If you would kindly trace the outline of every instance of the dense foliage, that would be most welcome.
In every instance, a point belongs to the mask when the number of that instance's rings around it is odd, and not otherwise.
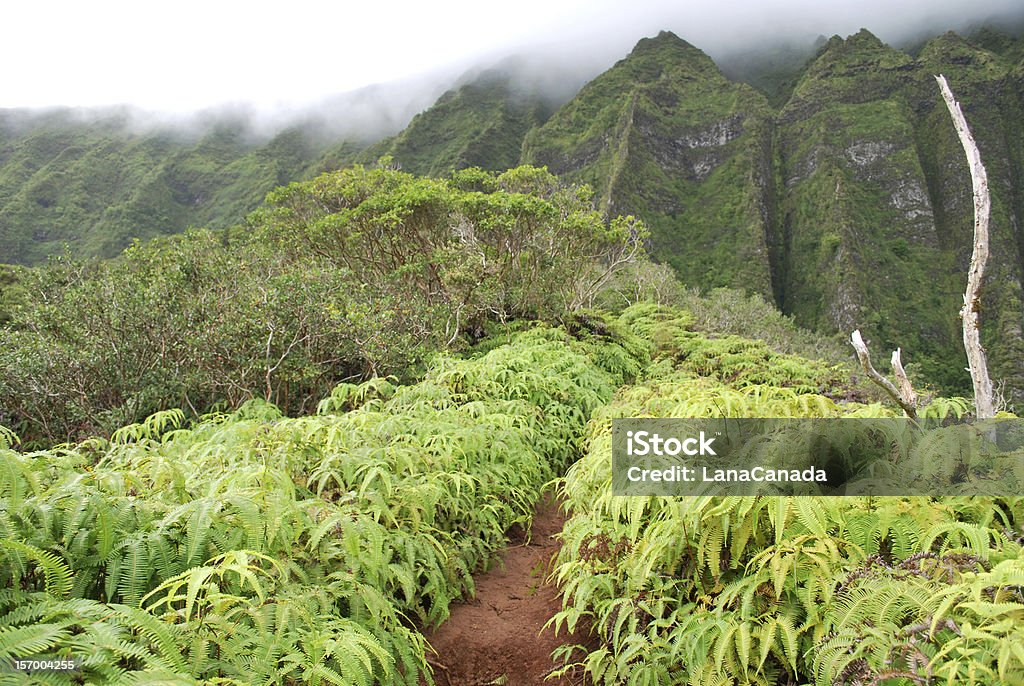
[[[527,524],[541,487],[576,457],[577,442],[591,412],[640,369],[644,357],[639,348],[581,331],[583,344],[557,329],[536,328],[475,359],[440,359],[420,384],[398,387],[383,379],[339,386],[321,402],[318,415],[289,420],[264,401],[252,401],[233,414],[208,415],[189,428],[180,428],[181,412],[164,412],[118,430],[109,442],[97,439],[70,448],[24,454],[13,451],[13,434],[0,434],[0,641],[0,660],[41,653],[86,658],[82,674],[88,683],[189,684],[201,680],[223,684],[286,683],[332,684],[415,683],[428,672],[423,638],[413,626],[432,625],[446,618],[451,601],[472,590],[471,573],[487,563],[513,523]],[[46,683],[72,683],[72,674]]]
[[[571,467],[561,486],[570,512],[556,576],[565,591],[565,608],[552,620],[557,627],[591,627],[600,644],[563,648],[595,683],[661,684],[967,684],[1020,683],[1024,678],[1022,532],[1024,498],[950,498],[614,497],[611,490],[611,419],[615,417],[787,417],[886,416],[892,412],[878,405],[839,404],[827,395],[829,370],[811,362],[771,355],[750,341],[700,338],[686,331],[687,320],[674,311],[642,306],[624,312],[622,322],[656,343],[656,359],[638,384],[621,388],[613,402],[597,412],[588,430],[587,454]],[[963,411],[963,404],[945,401],[925,412]]]
[[[535,326],[480,342],[466,360],[440,356],[420,383],[403,386],[386,379],[340,384],[318,403],[316,415],[290,419],[264,400],[251,400],[234,413],[208,415],[185,428],[181,411],[164,411],[100,439],[43,452],[17,452],[15,434],[3,430],[0,454],[0,573],[8,590],[0,593],[0,660],[27,653],[87,657],[82,674],[92,683],[414,683],[429,676],[428,649],[418,628],[445,620],[451,602],[472,591],[472,573],[486,565],[512,525],[525,525],[544,484],[557,476],[570,514],[554,576],[564,592],[564,609],[551,620],[556,627],[593,631],[593,642],[559,649],[557,658],[601,684],[816,684],[1017,683],[1024,677],[1021,498],[625,498],[610,495],[610,419],[625,416],[892,416],[885,406],[851,402],[840,370],[734,335],[711,337],[693,330],[697,317],[683,310],[641,302],[613,317],[589,310],[567,318],[564,329]],[[924,414],[963,413],[964,401],[934,401]]]
[[[269,208],[253,216],[269,243],[294,258],[316,256],[352,275],[358,283],[426,310],[438,310],[445,316],[444,335],[454,338],[465,329],[479,328],[487,319],[551,319],[592,304],[599,290],[616,272],[642,255],[646,229],[634,217],[618,217],[607,222],[591,205],[592,192],[585,186],[567,186],[544,169],[522,166],[497,174],[473,168],[455,172],[448,181],[417,177],[394,170],[355,168],[277,190],[268,196]]]
[[[466,169],[448,180],[424,179],[390,169],[356,167],[276,190],[246,228],[218,234],[202,231],[134,246],[114,261],[57,260],[45,268],[18,272],[15,285],[0,285],[0,303],[9,322],[0,332],[0,423],[14,427],[27,438],[58,442],[110,431],[161,410],[183,407],[195,416],[220,404],[235,408],[248,398],[260,397],[292,415],[307,412],[338,381],[389,375],[411,378],[421,371],[429,354],[480,336],[489,323],[523,319],[556,320],[593,302],[598,290],[620,269],[643,256],[644,226],[630,217],[606,223],[590,206],[587,189],[564,186],[544,170],[522,167],[498,174]]]

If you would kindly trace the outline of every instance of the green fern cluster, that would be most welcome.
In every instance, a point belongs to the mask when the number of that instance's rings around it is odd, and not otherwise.
[[[598,411],[588,428],[586,453],[560,482],[571,516],[563,532],[564,544],[554,574],[564,594],[564,608],[551,621],[558,630],[588,628],[600,639],[599,644],[562,647],[557,654],[573,669],[583,669],[596,684],[819,684],[1024,683],[1024,563],[1020,562],[1024,498],[918,498],[708,497],[670,498],[613,496],[611,485],[611,419],[617,417],[892,417],[893,411],[878,405],[844,404],[813,392],[823,370],[814,363],[793,359],[783,366],[768,356],[757,360],[756,343],[727,339],[709,341],[688,335],[685,319],[670,311],[649,307],[624,313],[623,320],[653,343],[660,359],[649,366],[641,383],[621,388],[612,403]],[[934,412],[956,411],[957,403],[947,403]]]
[[[385,380],[339,386],[320,406],[318,415],[289,420],[267,402],[251,402],[231,414],[209,415],[185,429],[181,411],[164,412],[117,431],[109,442],[97,440],[38,453],[17,453],[12,434],[0,436],[0,556],[0,660],[35,654],[87,657],[82,675],[44,675],[53,683],[70,683],[83,676],[88,683],[348,684],[415,684],[429,676],[424,638],[414,627],[444,621],[451,601],[472,591],[471,572],[486,564],[512,524],[527,524],[542,487],[575,457],[588,418],[639,365],[614,339],[581,341],[560,330],[537,327],[473,360],[439,359],[422,383],[398,387]]]

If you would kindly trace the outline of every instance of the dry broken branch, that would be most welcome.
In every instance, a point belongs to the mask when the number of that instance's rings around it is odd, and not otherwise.
[[[902,364],[901,357],[901,347],[892,352],[891,365],[897,380],[899,391],[899,395],[909,404],[916,408],[917,406],[917,397],[915,392]]]
[[[966,122],[965,118],[944,77],[935,76],[968,160],[972,180],[974,204],[974,243],[963,307],[960,312],[963,326],[963,339],[968,359],[968,363],[974,389],[976,415],[978,419],[995,417],[993,385],[988,373],[985,351],[981,344],[978,318],[981,282],[989,251],[988,227],[990,208],[987,174],[981,160],[980,153]]]
[[[889,396],[903,409],[906,415],[912,419],[917,419],[916,396],[903,368],[900,358],[900,349],[895,350],[892,357],[893,367],[900,385],[899,389],[888,379],[876,370],[871,363],[868,349],[858,329],[851,334],[851,342],[855,349],[861,366],[872,380],[886,391]]]

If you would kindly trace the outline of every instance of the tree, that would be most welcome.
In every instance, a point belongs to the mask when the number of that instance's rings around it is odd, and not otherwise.
[[[979,150],[969,129],[966,120],[943,75],[937,75],[936,79],[968,160],[972,181],[974,205],[974,243],[963,307],[960,312],[963,328],[963,339],[974,390],[976,414],[979,419],[992,418],[995,414],[993,386],[988,372],[985,352],[980,340],[979,314],[981,283],[989,252],[988,224],[991,205],[986,171],[982,163]]]
[[[458,171],[448,180],[419,177],[392,169],[355,167],[280,189],[268,196],[268,207],[253,218],[259,232],[272,243],[295,256],[316,255],[339,268],[350,270],[357,281],[382,294],[398,294],[441,320],[445,339],[451,344],[463,331],[476,329],[488,320],[535,319],[558,320],[565,314],[592,305],[597,293],[616,273],[642,258],[648,230],[634,217],[619,217],[608,222],[592,207],[590,188],[565,185],[543,168],[521,166],[496,175],[476,168]]]
[[[974,204],[974,242],[963,306],[960,312],[963,330],[963,339],[974,391],[976,418],[987,419],[995,416],[995,407],[993,385],[988,372],[985,351],[980,340],[979,316],[982,278],[989,253],[988,224],[991,204],[987,176],[979,151],[959,105],[942,75],[935,76],[965,152],[971,173]],[[904,410],[908,417],[916,418],[916,395],[901,363],[899,348],[893,353],[892,363],[899,385],[898,389],[871,365],[868,349],[857,329],[850,337],[861,365],[872,380],[886,391]]]

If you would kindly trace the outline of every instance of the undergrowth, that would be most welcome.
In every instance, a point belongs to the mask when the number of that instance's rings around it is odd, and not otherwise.
[[[471,573],[486,566],[512,524],[527,524],[542,487],[577,456],[578,440],[592,411],[609,400],[615,387],[637,373],[641,363],[613,341],[582,343],[560,330],[537,327],[473,360],[440,359],[421,383],[399,387],[386,380],[341,385],[320,404],[319,414],[290,420],[272,405],[252,401],[232,414],[209,415],[185,429],[181,411],[163,412],[117,431],[109,442],[98,439],[41,452],[18,453],[14,434],[3,433],[0,456],[0,661],[37,654],[85,658],[82,672],[39,674],[39,683],[240,684],[414,684],[430,676],[421,628],[445,620],[451,601],[473,592]],[[14,683],[26,675],[5,671],[0,683]]]
[[[620,388],[614,401],[596,413],[587,430],[586,453],[559,483],[570,514],[554,576],[564,593],[564,608],[550,621],[557,630],[591,629],[598,642],[587,646],[564,646],[555,652],[569,670],[582,670],[594,684],[849,684],[965,684],[1024,683],[1024,611],[1021,518],[1024,514],[1024,498],[926,497],[624,497],[611,495],[611,419],[618,417],[894,417],[894,410],[828,397],[833,370],[821,364],[769,352],[764,346],[734,337],[710,340],[688,332],[689,319],[674,310],[641,305],[624,312],[620,322],[654,343],[655,359],[638,383]],[[961,401],[944,401],[925,413],[937,416],[967,409]]]

